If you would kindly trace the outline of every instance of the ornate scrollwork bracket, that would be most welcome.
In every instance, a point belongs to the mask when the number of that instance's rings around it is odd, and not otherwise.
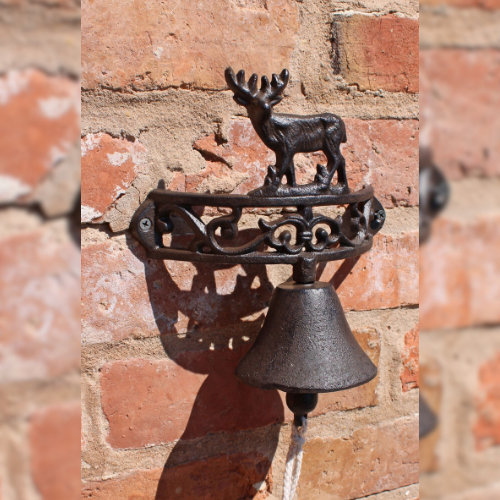
[[[272,264],[295,264],[302,260],[312,260],[316,262],[343,259],[360,255],[371,248],[374,236],[381,228],[385,220],[385,211],[373,194],[373,188],[369,186],[358,192],[342,195],[298,196],[293,198],[271,197],[256,197],[243,195],[218,195],[181,193],[158,189],[152,191],[137,211],[131,223],[132,233],[144,246],[150,258],[226,264],[249,263]],[[271,215],[262,215],[254,228],[246,232],[251,234],[243,239],[238,225],[244,210],[273,209]],[[166,245],[163,236],[168,234],[182,236],[189,241],[183,246],[178,243]],[[315,212],[320,207],[334,207],[338,213],[334,217]],[[219,213],[205,221],[201,214],[207,207],[211,207]]]

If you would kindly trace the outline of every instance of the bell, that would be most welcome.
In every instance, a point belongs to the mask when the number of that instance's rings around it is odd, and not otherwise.
[[[372,380],[377,375],[377,369],[357,342],[348,324],[337,294],[331,284],[317,281],[312,283],[300,284],[292,281],[283,283],[276,288],[271,299],[269,310],[262,328],[254,344],[236,368],[236,376],[245,383],[263,389],[276,389],[287,392],[287,401],[292,401],[291,394],[303,393],[324,393],[338,391],[356,387]]]

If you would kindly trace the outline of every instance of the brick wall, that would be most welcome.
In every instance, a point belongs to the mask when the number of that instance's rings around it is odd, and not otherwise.
[[[498,388],[500,384],[500,329],[498,276],[500,265],[498,258],[500,205],[498,201],[500,153],[498,141],[500,64],[500,3],[493,1],[450,1],[444,2],[424,1],[421,12],[420,63],[422,142],[433,150],[435,161],[451,182],[451,199],[448,206],[433,226],[430,241],[420,249],[421,335],[420,339],[421,389],[429,404],[438,415],[439,424],[435,431],[421,442],[421,498],[466,499],[499,498],[498,473],[500,465],[500,417]]]
[[[80,84],[80,7],[72,1],[33,2],[28,0],[0,1],[0,162],[0,500],[76,500],[80,493],[80,325],[80,252],[73,212],[80,185]]]
[[[343,148],[352,187],[371,182],[387,210],[387,221],[371,252],[355,260],[321,267],[321,279],[334,282],[354,333],[380,371],[372,383],[350,391],[322,396],[310,422],[298,497],[306,499],[416,499],[418,495],[418,350],[418,79],[418,2],[412,1],[229,0],[188,2],[144,0],[139,6],[131,2],[94,0],[82,4],[82,320],[83,498],[122,500],[280,498],[291,418],[280,392],[258,390],[240,384],[233,376],[234,368],[254,339],[262,323],[273,287],[291,276],[288,266],[220,266],[149,260],[127,231],[131,216],[146,195],[162,178],[169,189],[192,192],[243,193],[260,184],[274,156],[259,142],[242,108],[236,106],[225,86],[222,73],[227,65],[269,75],[287,66],[292,76],[279,111],[300,113],[334,112],[346,119],[348,142]],[[320,155],[304,155],[296,162],[300,182],[308,180]],[[256,216],[247,214],[242,223],[253,224]]]

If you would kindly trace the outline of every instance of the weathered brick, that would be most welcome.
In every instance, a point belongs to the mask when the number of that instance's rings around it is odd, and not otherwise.
[[[275,163],[275,154],[265,146],[254,130],[249,119],[236,118],[232,120],[227,133],[227,142],[221,144],[216,139],[214,134],[202,138],[195,142],[193,147],[201,153],[207,160],[226,164],[236,173],[244,175],[249,178],[237,186],[233,192],[237,194],[243,194],[262,185],[267,171],[267,166]]]
[[[334,65],[349,84],[356,85],[362,90],[377,90],[382,89],[387,91],[417,93],[419,84],[419,35],[418,20],[388,15],[378,17],[355,14],[350,16],[336,15],[334,21],[334,35],[333,39],[334,49]]]
[[[267,306],[272,290],[265,267],[252,265],[227,267],[170,261],[158,261],[146,259],[142,248],[136,244],[130,249],[123,243],[108,241],[84,248],[82,252],[82,338],[85,343],[90,343],[117,340],[129,337],[143,337],[161,334],[182,334],[195,331],[199,333],[212,329],[240,325],[247,326],[260,321],[259,316]],[[235,297],[245,297],[245,300],[235,300]]]
[[[222,455],[170,468],[149,470],[141,470],[122,477],[100,482],[84,483],[82,493],[82,500],[169,500],[173,498],[180,500],[191,500],[195,498],[199,500],[231,500],[247,498],[264,499],[264,494],[255,496],[257,491],[254,485],[259,488],[261,482],[266,480],[271,465],[268,459],[256,453],[247,454]]]
[[[80,360],[80,255],[72,240],[60,233],[67,230],[64,226],[58,228],[46,226],[27,234],[22,234],[3,241],[0,247],[0,322],[2,332],[0,336],[0,378],[4,381],[58,376],[72,369],[78,369]]]
[[[397,307],[403,305],[418,304],[419,294],[418,232],[414,231],[396,235],[378,234],[374,239],[373,248],[358,259],[351,259],[341,262],[330,262],[324,266],[319,279],[333,283],[345,310],[368,310]]]
[[[295,46],[295,35],[299,26],[296,4],[289,0],[275,0],[267,2],[236,2],[229,0],[214,2],[207,0],[190,3],[168,0],[162,4],[149,0],[138,10],[134,4],[125,4],[117,0],[109,1],[83,1],[82,8],[82,78],[84,88],[104,87],[145,89],[173,86],[221,89],[225,87],[223,75],[225,67],[229,65],[268,75],[289,66],[291,54]],[[259,36],[254,36],[258,29]]]
[[[420,364],[420,374],[419,385],[422,397],[427,405],[437,417],[436,426],[433,431],[421,439],[419,445],[419,467],[420,473],[435,472],[439,470],[440,466],[438,447],[441,437],[441,425],[443,417],[441,411],[443,388],[443,373],[441,365],[434,360],[429,360]]]
[[[116,139],[107,134],[101,133],[99,134],[90,134],[84,137],[81,142],[82,190],[82,201],[81,218],[82,222],[99,222],[116,200],[125,193],[140,172],[145,159],[145,147],[137,141],[133,142],[123,139]]]
[[[404,335],[404,347],[402,355],[402,366],[400,376],[403,392],[407,392],[411,389],[419,387],[419,326],[418,324]]]
[[[306,441],[298,494],[299,498],[306,498],[310,500],[317,500],[331,498],[353,499],[384,491],[390,490],[418,482],[419,469],[418,418],[404,418],[375,427],[367,426],[354,432],[350,435],[337,438],[315,438]]]
[[[499,288],[497,276],[500,271],[500,261],[497,250],[500,244],[500,219],[498,215],[491,214],[469,222],[441,218],[434,221],[431,239],[420,249],[420,322],[423,329],[450,328],[484,324],[497,324],[500,320],[500,311],[498,307]]]
[[[108,443],[115,448],[137,448],[147,445],[171,442],[178,439],[193,439],[211,432],[228,432],[259,427],[283,421],[283,406],[277,391],[258,390],[240,382],[234,376],[235,367],[248,348],[214,350],[182,353],[173,359],[157,360],[132,359],[106,364],[101,371],[102,406],[109,423]]]
[[[248,175],[233,170],[224,163],[216,161],[207,161],[206,168],[199,173],[185,176],[185,192],[213,193],[217,194],[222,193],[233,193],[238,186],[248,180]]]
[[[32,474],[36,486],[43,500],[75,500],[79,498],[81,486],[80,475],[80,401],[69,403],[59,404],[40,409],[33,416],[30,422],[30,442]]]
[[[0,203],[9,203],[17,201],[28,201],[34,190],[44,178],[69,152],[74,142],[78,140],[80,125],[79,97],[80,91],[78,83],[66,77],[56,76],[49,76],[37,70],[28,69],[20,71],[10,71],[0,78],[0,149],[2,153],[2,163],[0,175]]]
[[[422,120],[422,131],[421,141],[432,149],[435,161],[449,179],[458,179],[468,175],[497,176],[500,172],[500,146],[496,132],[500,126],[500,117],[496,111],[500,105],[500,95],[496,90],[500,84],[500,50],[471,50],[431,49],[420,51],[420,79],[421,83],[420,104]]]
[[[367,184],[373,185],[378,198],[385,207],[398,206],[413,206],[418,204],[418,122],[414,120],[371,120],[345,119],[348,140],[346,145],[342,147],[342,152],[346,159],[350,188],[357,191]],[[202,153],[207,160],[207,170],[198,175],[186,176],[184,182],[177,179],[169,189],[192,191],[211,192],[223,191],[243,194],[262,185],[267,171],[267,166],[275,163],[275,154],[264,145],[255,132],[249,120],[239,118],[233,120],[228,128],[227,142],[221,143],[214,134],[197,140],[193,147]],[[297,180],[298,184],[310,182],[314,179],[317,163],[326,164],[326,158],[321,152],[297,156],[295,160]],[[218,165],[218,176],[214,179],[209,178],[214,170],[214,165]],[[225,175],[227,179],[218,179]],[[225,182],[224,188],[219,187]]]
[[[500,9],[500,0],[420,0],[419,5],[438,6],[446,5],[461,8],[478,8],[490,10]]]
[[[393,206],[413,206],[418,205],[418,159],[419,125],[417,120],[371,120],[345,119],[348,140],[342,151],[346,159],[349,183],[351,188],[357,190],[368,184],[373,185],[377,197],[385,208],[389,208]]]
[[[480,367],[479,374],[479,392],[476,401],[477,418],[473,428],[474,435],[477,449],[482,450],[495,445],[500,445],[500,351],[495,356]]]

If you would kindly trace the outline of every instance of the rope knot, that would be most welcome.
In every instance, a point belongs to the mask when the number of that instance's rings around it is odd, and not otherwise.
[[[303,417],[302,416],[303,420],[302,425],[299,427],[295,427],[297,426],[293,425],[291,439],[293,443],[301,448],[302,448],[305,443],[305,438],[304,436],[307,429],[307,419]]]

